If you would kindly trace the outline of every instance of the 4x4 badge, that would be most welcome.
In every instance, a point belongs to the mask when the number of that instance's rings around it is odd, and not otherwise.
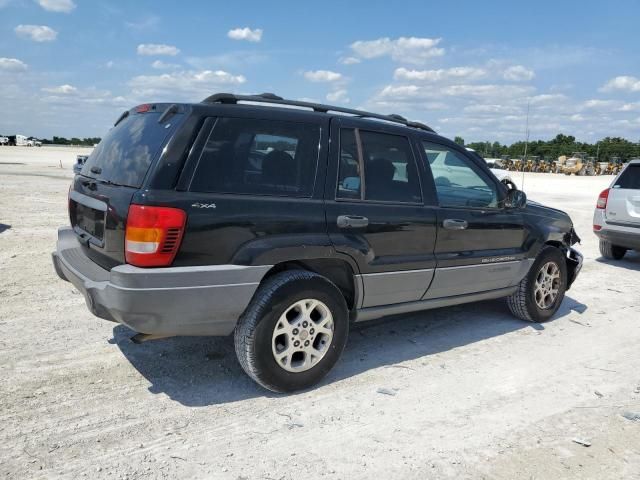
[[[190,206],[194,208],[207,209],[214,209],[216,208],[216,204],[214,203],[206,204],[197,202],[193,204]]]

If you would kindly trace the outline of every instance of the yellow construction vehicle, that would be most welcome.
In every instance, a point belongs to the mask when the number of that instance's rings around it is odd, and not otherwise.
[[[538,171],[542,173],[548,173],[552,172],[555,166],[554,161],[549,157],[545,156],[539,163]]]
[[[512,159],[513,165],[513,170],[516,171],[522,171],[524,160],[523,158],[520,158],[516,159]]]
[[[603,175],[608,174],[609,162],[597,162],[596,175]]]
[[[558,157],[558,158],[554,163],[554,173],[562,173],[564,166],[566,162],[567,158],[564,154]]]
[[[587,165],[586,156],[584,152],[574,152],[570,158],[567,158],[562,169],[562,174],[569,175],[573,174],[581,176],[585,175],[587,170]]]

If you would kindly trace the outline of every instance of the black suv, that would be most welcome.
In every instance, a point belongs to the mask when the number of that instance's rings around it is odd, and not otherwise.
[[[287,101],[272,94],[245,96],[218,93],[197,104],[145,104],[124,113],[75,176],[69,194],[70,227],[60,228],[53,263],[60,278],[71,282],[85,295],[87,306],[95,316],[124,324],[137,332],[136,341],[178,335],[234,335],[237,356],[248,376],[272,391],[291,391],[315,384],[334,366],[346,343],[350,322],[506,296],[511,312],[523,320],[544,321],[554,314],[582,266],[582,256],[570,247],[579,240],[566,213],[526,201],[525,193],[501,184],[482,161],[425,125],[398,117],[304,102]]]

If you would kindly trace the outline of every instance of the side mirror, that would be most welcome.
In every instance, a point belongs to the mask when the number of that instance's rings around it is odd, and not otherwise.
[[[505,200],[505,208],[510,209],[521,209],[525,207],[527,202],[527,198],[525,193],[520,190],[513,189],[508,191]]]

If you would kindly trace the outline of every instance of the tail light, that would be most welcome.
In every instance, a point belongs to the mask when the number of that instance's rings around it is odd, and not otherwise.
[[[600,193],[597,201],[596,208],[601,209],[605,209],[607,205],[608,198],[609,192],[610,189],[605,189]]]
[[[182,238],[186,221],[186,213],[181,209],[166,207],[131,205],[128,214],[125,237],[125,256],[126,262],[135,266],[144,267],[169,266],[173,261],[180,245]]]

